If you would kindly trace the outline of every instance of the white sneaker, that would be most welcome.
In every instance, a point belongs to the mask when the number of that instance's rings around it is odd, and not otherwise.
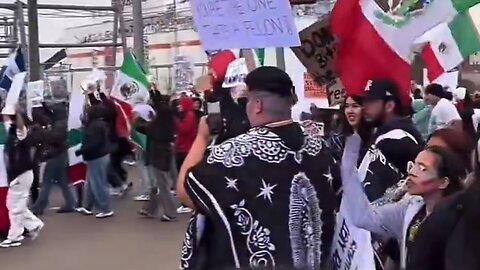
[[[78,208],[74,209],[79,213],[86,215],[93,215],[93,212],[92,211],[87,209],[83,207]]]
[[[37,239],[41,231],[44,227],[44,223],[42,222],[38,227],[33,230],[29,232],[29,235],[32,241],[36,240],[36,237]]]
[[[114,214],[114,212],[112,211],[104,213],[102,212],[97,214],[96,217],[97,218],[101,219],[104,218],[112,217]]]
[[[180,214],[184,214],[191,213],[193,210],[187,207],[181,206],[177,209],[177,213]]]
[[[148,201],[150,200],[150,196],[148,195],[141,195],[134,197],[133,200],[136,201]]]
[[[110,195],[113,196],[122,196],[123,194],[122,187],[118,188],[114,188],[110,189]]]
[[[130,166],[134,166],[136,163],[136,161],[134,160],[124,160],[123,162],[128,165]]]
[[[18,247],[22,245],[22,241],[24,240],[24,237],[22,236],[18,238],[20,239],[15,240],[11,240],[7,239],[0,243],[0,247],[3,248]]]

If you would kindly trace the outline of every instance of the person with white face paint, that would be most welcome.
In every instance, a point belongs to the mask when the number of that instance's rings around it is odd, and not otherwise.
[[[412,252],[423,252],[415,249],[415,242],[417,233],[434,208],[443,198],[461,190],[463,186],[461,181],[465,176],[465,169],[456,156],[444,148],[438,147],[429,147],[419,154],[414,162],[409,162],[406,184],[409,194],[399,202],[377,207],[371,205],[358,178],[357,171],[355,167],[358,157],[361,141],[359,135],[353,135],[347,139],[341,167],[343,187],[343,200],[354,225],[358,227],[369,231],[385,239],[394,238],[400,243],[401,261],[401,269],[404,269]]]

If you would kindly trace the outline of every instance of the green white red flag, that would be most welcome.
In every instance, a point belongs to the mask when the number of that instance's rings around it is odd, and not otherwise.
[[[86,179],[86,165],[83,160],[82,156],[76,156],[75,152],[80,149],[81,145],[82,133],[82,125],[81,118],[83,113],[86,100],[84,93],[79,89],[71,93],[69,106],[68,125],[68,144],[69,168],[68,172],[71,183],[76,184],[84,182]]]
[[[480,2],[480,0],[438,0],[406,1],[371,0],[338,0],[335,5],[331,20],[332,30],[339,40],[336,64],[337,72],[343,83],[348,94],[362,94],[369,80],[380,79],[389,79],[396,82],[400,86],[402,99],[405,103],[409,103],[410,67],[413,57],[413,43],[421,36],[438,25],[447,21]]]
[[[435,28],[428,36],[428,44],[422,49],[422,58],[427,68],[429,81],[434,81],[443,74],[459,66],[463,61],[476,52],[480,51],[480,25],[476,25],[473,20],[470,13],[468,11],[458,15],[452,22],[442,24]]]
[[[117,119],[117,131],[120,135],[125,134],[129,134],[131,139],[141,148],[145,150],[146,144],[146,139],[144,135],[139,133],[130,127],[130,121],[132,116],[133,106],[137,104],[143,104],[149,101],[149,83],[146,74],[131,52],[130,52],[125,55],[124,61],[120,70],[117,74],[116,81],[112,90],[111,95],[115,100],[117,107],[117,113],[123,117],[123,119]],[[131,86],[127,92],[125,88],[121,87],[127,84]]]

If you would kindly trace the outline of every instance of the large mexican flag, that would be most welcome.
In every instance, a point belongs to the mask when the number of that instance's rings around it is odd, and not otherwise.
[[[69,147],[68,151],[69,159],[69,178],[71,182],[75,185],[84,182],[86,179],[86,165],[83,160],[81,156],[76,156],[75,151],[79,150],[81,146],[82,132],[82,128],[81,117],[84,110],[84,106],[86,101],[84,93],[79,89],[71,94],[69,106],[68,125],[68,143]]]
[[[434,29],[428,38],[428,43],[424,48],[422,52],[422,57],[428,71],[428,77],[430,81],[433,81],[445,73],[455,68],[471,55],[480,51],[480,25],[475,24],[469,12],[464,12],[456,17],[453,21],[441,25]]]
[[[146,139],[144,135],[139,133],[133,129],[131,129],[130,122],[134,105],[146,103],[149,99],[149,90],[148,92],[149,84],[146,74],[135,58],[136,57],[130,52],[125,55],[125,57],[121,69],[118,71],[116,80],[110,96],[114,98],[117,105],[117,112],[122,115],[125,121],[117,121],[117,131],[121,134],[129,133],[131,138],[140,148],[145,149],[146,145]],[[128,90],[122,87],[129,84]]]
[[[410,65],[412,61],[414,41],[421,36],[438,25],[447,21],[480,2],[480,0],[445,0],[425,1],[347,0],[338,0],[332,12],[331,23],[332,30],[339,40],[336,62],[337,72],[348,94],[362,94],[369,80],[382,79],[388,79],[396,82],[402,91],[401,93],[402,99],[406,105],[410,103],[409,91],[410,85]]]

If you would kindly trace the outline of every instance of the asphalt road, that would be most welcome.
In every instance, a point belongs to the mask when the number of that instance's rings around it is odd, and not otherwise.
[[[131,198],[135,194],[132,190],[131,193],[122,198],[115,199],[115,216],[108,219],[102,220],[77,214],[56,214],[52,209],[40,218],[47,224],[38,239],[33,242],[27,242],[21,247],[6,249],[0,249],[0,269],[17,270],[164,270],[178,269],[180,250],[189,215],[182,215],[177,222],[164,223],[159,220],[146,219],[139,217],[136,213],[142,203],[134,202]],[[61,201],[58,197],[59,192],[55,190],[52,206],[61,206]],[[139,181],[132,179],[134,183]]]

